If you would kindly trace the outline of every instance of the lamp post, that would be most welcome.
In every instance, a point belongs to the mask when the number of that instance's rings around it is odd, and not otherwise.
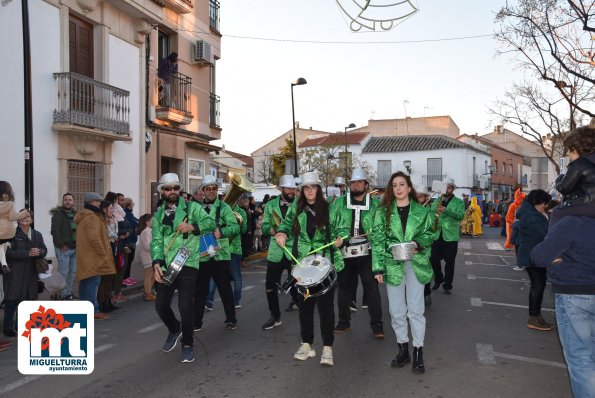
[[[353,123],[350,123],[349,125],[344,128],[344,136],[345,152],[344,156],[345,168],[345,177],[347,180],[348,176],[348,172],[347,155],[348,150],[347,147],[347,130],[350,129],[354,128],[357,126]]]
[[[295,123],[294,99],[293,92],[293,87],[299,85],[303,85],[307,84],[307,80],[301,77],[291,84],[291,98],[292,108],[293,130],[293,143],[294,149],[293,147],[294,157],[294,177],[298,177],[298,168],[297,149],[297,145]]]
[[[489,166],[490,182],[489,187],[490,199],[494,201],[495,201],[495,198],[493,196],[492,187],[493,183],[493,179],[492,176],[496,170],[496,166],[492,164],[492,165]]]
[[[327,166],[325,175],[326,195],[328,198],[328,188],[329,180],[330,168],[329,163],[330,161],[335,159],[335,156],[331,153],[329,153],[326,158],[327,164]]]

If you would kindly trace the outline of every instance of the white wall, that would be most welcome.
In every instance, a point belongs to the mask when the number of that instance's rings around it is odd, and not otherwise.
[[[43,1],[29,2],[29,22],[30,26],[32,102],[35,228],[42,233],[50,255],[54,254],[50,231],[50,219],[49,210],[57,204],[58,192],[58,138],[52,130],[53,111],[57,103],[57,91],[52,74],[60,71],[60,26],[59,9]],[[0,178],[10,182],[16,194],[15,203],[18,209],[24,206],[24,101],[21,3],[14,1],[0,7],[0,24],[3,32],[13,32],[13,34],[0,34],[0,47],[3,53],[0,62],[0,73],[3,77],[3,87],[0,102],[1,120],[3,125],[1,130],[2,142],[0,157]]]
[[[141,91],[140,87],[141,79],[140,69],[142,65],[139,48],[124,41],[110,34],[109,39],[109,84],[129,91],[130,114],[129,118],[132,142],[114,142],[112,149],[111,184],[106,189],[115,192],[119,192],[139,203],[140,187],[140,148],[139,137],[144,138],[144,133],[140,134],[141,110]],[[137,205],[134,211],[138,217],[140,209]]]

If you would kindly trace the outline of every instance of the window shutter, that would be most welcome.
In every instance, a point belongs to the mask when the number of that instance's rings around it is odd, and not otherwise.
[[[73,72],[93,78],[94,77],[93,64],[93,26],[86,22],[71,15],[70,17],[69,30],[69,58],[70,72]]]

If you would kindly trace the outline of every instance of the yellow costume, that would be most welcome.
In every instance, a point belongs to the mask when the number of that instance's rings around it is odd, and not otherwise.
[[[482,236],[482,212],[480,207],[477,202],[477,197],[475,196],[471,198],[471,203],[468,209],[471,209],[472,219],[473,224],[472,233],[473,236]]]

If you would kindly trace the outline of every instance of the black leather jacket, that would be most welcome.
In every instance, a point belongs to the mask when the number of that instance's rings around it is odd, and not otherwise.
[[[560,175],[556,181],[556,189],[564,196],[564,200],[562,206],[565,207],[576,204],[589,203],[595,202],[595,153],[584,155],[575,160],[569,163],[566,174]]]

